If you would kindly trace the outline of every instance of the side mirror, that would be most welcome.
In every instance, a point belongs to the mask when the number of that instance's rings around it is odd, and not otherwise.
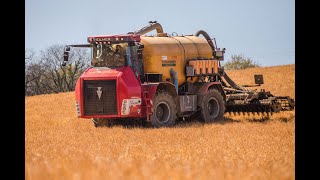
[[[63,54],[64,58],[64,64],[63,62],[62,66],[65,66],[67,61],[68,61],[70,49],[70,46],[66,46],[64,50],[64,56]]]
[[[263,75],[254,75],[255,83],[256,84],[260,84],[258,85],[264,84],[263,77]]]

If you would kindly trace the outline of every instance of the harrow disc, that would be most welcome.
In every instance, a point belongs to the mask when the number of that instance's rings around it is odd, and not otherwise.
[[[268,99],[265,99],[261,100],[255,100],[250,102],[243,100],[235,100],[227,102],[226,110],[225,112],[236,114],[240,115],[240,112],[250,114],[250,113],[255,114],[259,114],[257,115],[264,114],[272,114],[272,113],[281,111],[283,109],[280,103],[275,100]]]

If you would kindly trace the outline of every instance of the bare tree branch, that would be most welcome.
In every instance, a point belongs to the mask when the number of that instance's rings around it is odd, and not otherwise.
[[[54,93],[72,91],[74,90],[76,82],[78,78],[86,68],[90,66],[90,57],[88,51],[85,49],[74,49],[70,52],[69,61],[66,67],[62,66],[63,60],[63,55],[64,45],[53,45],[48,48],[40,52],[39,61],[37,62],[33,62],[34,55],[35,55],[34,51],[28,50],[25,51],[26,68],[25,85],[25,95],[33,95],[49,93]]]

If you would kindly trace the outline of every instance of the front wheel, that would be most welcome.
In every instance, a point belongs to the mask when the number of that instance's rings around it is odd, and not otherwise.
[[[225,103],[222,96],[220,92],[215,89],[211,89],[204,95],[201,103],[200,104],[201,109],[200,113],[202,120],[204,120],[206,122],[212,122],[220,120],[222,121],[225,110]]]
[[[101,118],[93,118],[92,120],[94,124],[95,127],[101,127],[105,126],[110,127],[114,124],[114,120],[113,119]]]
[[[165,92],[166,93],[159,93],[154,97],[154,101],[153,103],[154,107],[153,108],[153,113],[151,117],[151,124],[155,127],[166,127],[174,125],[176,121],[177,117],[176,112],[177,114],[176,105],[173,99],[173,98],[169,93]]]

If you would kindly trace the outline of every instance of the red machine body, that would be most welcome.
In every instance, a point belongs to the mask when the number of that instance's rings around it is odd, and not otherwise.
[[[138,74],[133,70],[131,66],[123,66],[119,67],[89,67],[79,78],[75,87],[77,116],[80,118],[103,119],[137,118],[143,118],[149,120],[147,116],[152,114],[153,108],[152,101],[156,92],[159,83],[152,83],[146,82],[142,83]],[[88,36],[87,41],[91,44],[107,44],[130,43],[140,43],[140,35],[134,34],[125,34],[123,35],[106,35]],[[89,46],[77,45],[72,45],[75,47],[87,47]],[[91,82],[88,84],[85,82]]]
[[[75,88],[76,96],[76,100],[79,107],[78,112],[78,117],[85,118],[115,118],[134,117],[138,118],[143,116],[145,114],[142,109],[143,101],[142,94],[141,85],[135,76],[133,70],[128,66],[124,67],[111,68],[105,67],[93,67],[89,68],[82,74],[78,80]],[[95,101],[102,102],[102,107],[116,106],[116,112],[108,114],[108,112],[100,115],[91,115],[85,111],[84,112],[84,107],[86,96],[83,92],[86,87],[84,87],[86,81],[92,81],[92,80],[100,82],[115,82],[115,89],[111,88],[113,95],[112,93],[111,102],[102,98],[107,97],[102,93],[108,93],[108,87],[104,87],[98,84],[94,87],[90,87],[93,89],[91,93],[87,94],[87,96],[93,96],[90,98],[95,98]],[[100,99],[99,98],[99,93],[101,90]],[[97,106],[101,106],[101,104],[97,104]]]

